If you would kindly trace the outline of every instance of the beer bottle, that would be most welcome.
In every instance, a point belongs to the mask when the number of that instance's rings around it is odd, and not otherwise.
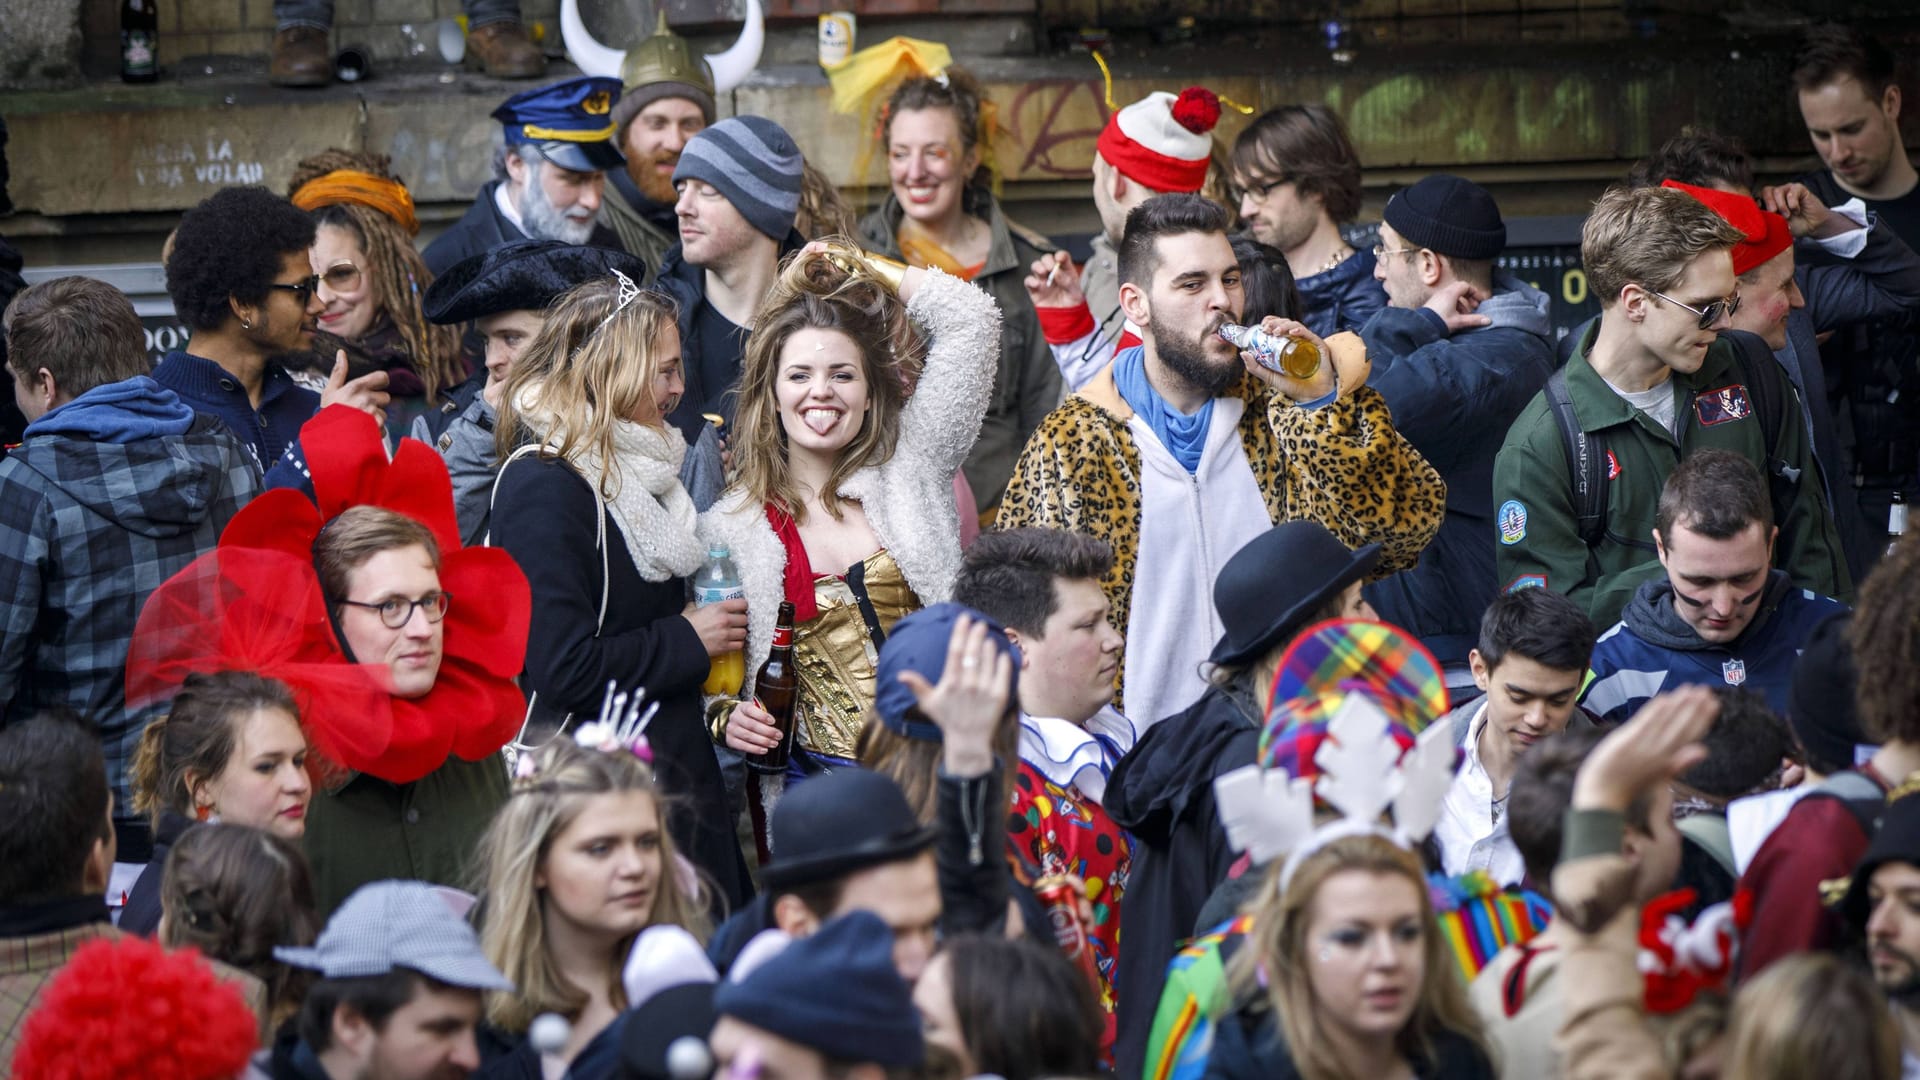
[[[1320,351],[1310,339],[1271,335],[1256,327],[1225,324],[1217,332],[1219,337],[1252,355],[1261,366],[1294,379],[1304,381],[1312,379],[1319,369],[1321,361]]]
[[[124,82],[141,83],[156,81],[158,76],[157,53],[157,0],[122,0],[120,13],[121,47],[121,76]]]
[[[798,686],[792,655],[794,611],[792,602],[783,601],[779,606],[771,649],[756,677],[754,697],[781,733],[781,742],[767,753],[747,757],[746,762],[751,770],[767,773],[784,773],[788,767],[795,730],[794,712]]]

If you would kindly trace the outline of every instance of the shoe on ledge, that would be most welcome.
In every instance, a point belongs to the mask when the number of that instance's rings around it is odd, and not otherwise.
[[[324,86],[333,79],[333,63],[329,42],[329,32],[315,27],[295,26],[277,32],[272,43],[269,80],[273,85],[299,87]]]
[[[473,28],[468,34],[466,60],[470,66],[483,66],[486,74],[498,78],[531,78],[543,74],[546,69],[546,57],[530,40],[521,23],[511,20],[491,23]]]

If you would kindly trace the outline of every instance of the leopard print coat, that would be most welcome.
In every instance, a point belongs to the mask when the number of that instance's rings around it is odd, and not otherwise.
[[[1447,487],[1437,470],[1394,430],[1388,405],[1377,392],[1361,384],[1320,409],[1308,410],[1247,375],[1229,393],[1247,402],[1239,426],[1241,441],[1272,522],[1316,519],[1352,549],[1375,542],[1383,545],[1375,579],[1413,566],[1442,523]],[[1115,627],[1126,630],[1135,582],[1142,497],[1140,452],[1127,425],[1133,413],[1117,392],[1110,366],[1046,418],[1025,446],[996,520],[996,527],[1044,526],[1077,531],[1107,541],[1116,558],[1103,583]],[[1330,349],[1355,348],[1359,339],[1344,333],[1329,340]]]

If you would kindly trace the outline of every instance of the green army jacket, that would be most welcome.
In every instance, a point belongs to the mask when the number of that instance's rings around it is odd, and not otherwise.
[[[1768,456],[1764,428],[1742,379],[1737,344],[1724,337],[1713,345],[1698,372],[1671,377],[1680,441],[1610,388],[1585,358],[1598,328],[1596,322],[1566,365],[1568,392],[1581,430],[1603,435],[1609,453],[1606,534],[1591,551],[1580,538],[1565,443],[1543,392],[1535,396],[1512,425],[1494,467],[1496,565],[1503,589],[1540,585],[1565,593],[1584,607],[1602,631],[1616,622],[1638,585],[1662,572],[1652,538],[1658,501],[1666,478],[1686,453],[1709,447],[1739,452],[1764,469]],[[1801,471],[1775,545],[1775,562],[1798,586],[1851,604],[1853,591],[1825,491],[1805,433],[1800,404],[1783,372],[1776,393],[1787,412],[1773,456]]]
[[[506,767],[498,753],[476,762],[453,757],[419,781],[397,785],[368,775],[354,774],[336,790],[316,790],[309,806],[304,846],[311,864],[318,911],[323,918],[362,885],[387,878],[417,880],[472,891],[478,887],[479,845],[489,823],[510,794]]]

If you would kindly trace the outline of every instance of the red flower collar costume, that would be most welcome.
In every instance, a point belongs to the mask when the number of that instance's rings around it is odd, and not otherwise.
[[[398,784],[419,780],[453,756],[476,762],[501,749],[520,730],[526,699],[513,681],[524,665],[531,606],[527,579],[509,555],[494,548],[461,548],[447,468],[430,446],[405,438],[390,463],[374,418],[347,406],[331,406],[303,425],[299,441],[313,476],[314,500],[293,489],[268,490],[231,520],[216,548],[162,585],[143,608],[128,661],[128,702],[172,696],[189,673],[241,669],[280,679],[294,689],[310,741],[326,761]],[[441,550],[440,586],[454,598],[444,622],[444,656],[432,690],[417,699],[394,698],[386,665],[354,663],[334,630],[313,564],[313,543],[327,523],[352,506],[380,506],[419,521],[433,533]]]

